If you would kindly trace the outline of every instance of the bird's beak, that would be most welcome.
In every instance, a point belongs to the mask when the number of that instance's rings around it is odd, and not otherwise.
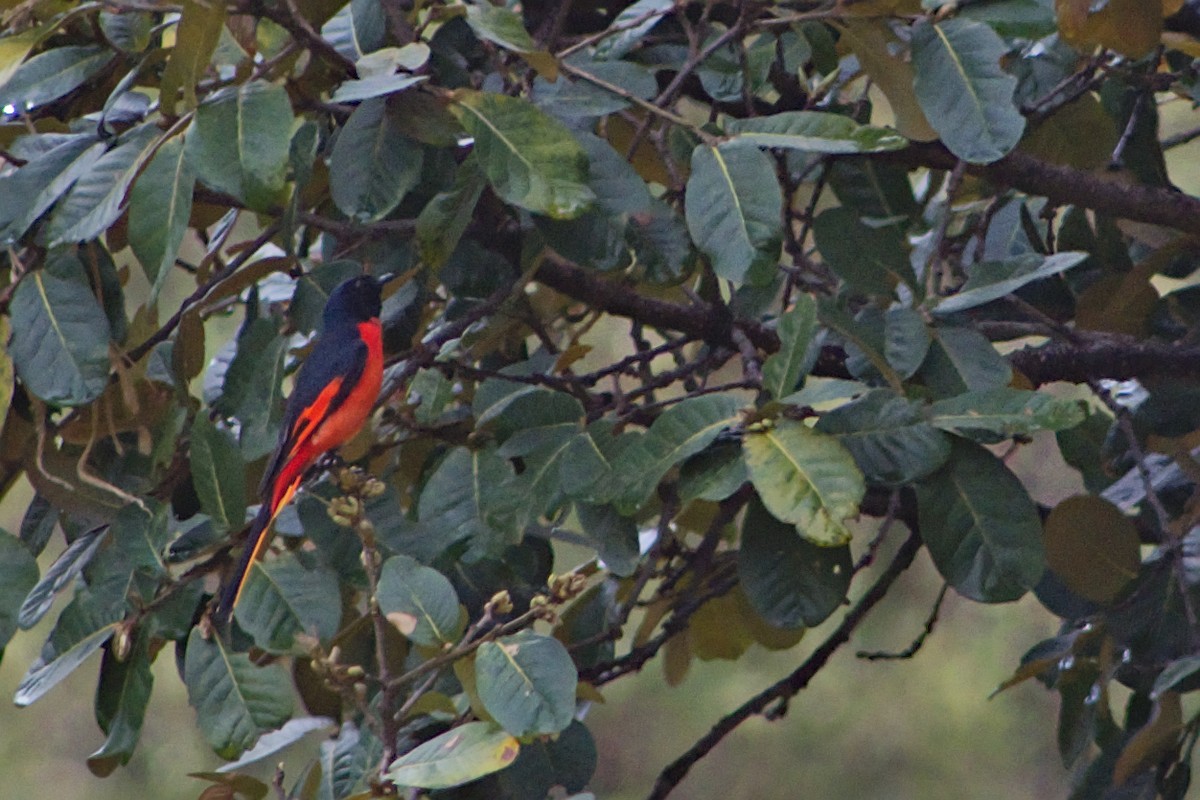
[[[390,272],[376,278],[377,285],[382,289],[388,283],[397,277],[397,273]]]

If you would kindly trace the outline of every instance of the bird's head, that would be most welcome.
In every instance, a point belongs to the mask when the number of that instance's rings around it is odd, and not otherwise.
[[[324,309],[323,317],[326,328],[343,324],[357,324],[379,317],[381,310],[381,287],[394,276],[388,275],[378,278],[367,275],[360,275],[342,282],[331,293]]]

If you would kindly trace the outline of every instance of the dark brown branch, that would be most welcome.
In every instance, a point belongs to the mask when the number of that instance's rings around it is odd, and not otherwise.
[[[710,752],[730,733],[748,718],[765,712],[772,703],[787,700],[804,689],[812,679],[824,666],[841,645],[845,644],[866,615],[887,593],[895,581],[912,563],[922,544],[918,534],[914,531],[900,547],[895,557],[876,582],[849,612],[827,639],[792,673],[748,700],[737,709],[721,719],[713,728],[682,755],[663,770],[649,796],[649,800],[660,800],[668,796],[696,763]]]
[[[731,334],[734,321],[728,312],[703,303],[684,305],[643,296],[634,289],[618,282],[602,278],[594,271],[586,271],[551,253],[539,267],[535,275],[537,281],[566,295],[584,301],[594,308],[613,315],[626,317],[656,327],[679,331],[712,344],[736,348]],[[779,341],[774,332],[756,323],[737,321],[755,347],[771,352],[778,349]]]
[[[932,633],[939,618],[942,607],[950,586],[949,583],[943,583],[942,587],[926,620],[921,632],[908,647],[899,652],[879,651],[858,651],[855,656],[868,661],[883,660],[901,660],[910,659],[918,653]]]
[[[1200,235],[1200,198],[1161,187],[1124,184],[1100,174],[1045,162],[1017,150],[997,161],[987,165],[967,164],[967,173],[1032,195],[1046,197],[1051,203],[1077,205],[1117,218],[1160,225],[1187,233]],[[907,149],[879,156],[908,166],[952,170],[956,162],[955,157],[940,144],[911,144]]]
[[[779,340],[773,329],[752,320],[735,319],[724,309],[698,301],[687,305],[642,296],[635,288],[606,278],[551,254],[536,271],[535,279],[547,286],[590,305],[594,309],[664,329],[675,330],[718,347],[738,348],[733,333],[736,326],[755,347],[769,355],[779,349]],[[1055,342],[1019,349],[1008,355],[1009,363],[1036,385],[1057,381],[1082,382],[1103,378],[1119,379],[1144,378],[1157,375],[1179,378],[1200,378],[1200,347],[1142,340],[1122,335],[1076,331],[1076,342]],[[850,378],[845,366],[845,354],[838,346],[824,348],[812,374],[824,377]],[[988,332],[1017,335],[1049,334],[1044,325],[985,323],[980,328]]]
[[[241,3],[246,7],[242,13],[256,13],[273,22],[288,31],[293,39],[338,71],[352,77],[358,77],[354,62],[344,56],[317,32],[299,10],[293,0],[285,0],[278,7],[269,3]]]
[[[1035,347],[1028,347],[1015,351],[1008,356],[1010,363],[1036,386],[1057,380],[1081,383],[1102,378],[1122,380],[1136,377],[1142,379],[1156,375],[1179,379],[1200,378],[1200,347],[1175,345],[1156,341],[1143,341],[1127,336],[1079,332],[1079,343],[1054,342]]]

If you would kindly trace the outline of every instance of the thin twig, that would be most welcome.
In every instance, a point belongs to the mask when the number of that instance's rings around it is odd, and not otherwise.
[[[379,712],[381,723],[382,754],[379,769],[380,775],[384,774],[396,756],[396,742],[398,734],[398,724],[395,710],[398,697],[398,687],[394,685],[386,644],[390,624],[383,614],[378,601],[378,589],[381,561],[375,542],[374,531],[363,515],[354,525],[362,541],[362,561],[368,584],[368,607],[373,629],[378,679],[381,685]]]
[[[1136,128],[1143,107],[1145,103],[1148,92],[1142,91],[1136,96],[1125,127],[1110,157],[1110,168],[1120,168],[1124,166],[1124,152],[1130,141]]]
[[[885,516],[875,536],[870,542],[866,550],[855,564],[852,571],[856,574],[873,563],[895,520],[900,509],[900,493],[899,489],[893,489],[889,496]]]
[[[168,339],[180,323],[184,315],[194,306],[200,303],[209,293],[246,263],[280,231],[280,222],[273,222],[264,229],[228,266],[214,274],[209,280],[199,287],[181,303],[175,314],[163,325],[141,343],[126,353],[125,357],[129,364],[136,363],[158,344]]]
[[[847,614],[826,640],[791,674],[754,696],[716,723],[710,731],[662,771],[649,795],[647,800],[662,800],[674,790],[695,764],[707,755],[728,735],[748,718],[765,712],[770,704],[787,700],[803,690],[840,647],[846,643],[868,613],[887,593],[897,578],[910,566],[921,546],[920,536],[914,530],[900,547],[895,557],[877,581]]]
[[[620,33],[636,28],[646,22],[657,17],[663,16],[674,11],[674,6],[651,10],[620,25],[615,25],[602,31],[590,35],[556,53],[555,58],[560,61],[564,60],[569,56],[587,47],[597,44],[605,39]]]
[[[932,608],[924,624],[922,631],[907,648],[900,652],[878,651],[867,651],[861,650],[856,653],[856,657],[862,659],[870,661],[881,660],[904,660],[913,658],[920,650],[929,636],[931,635],[938,620],[943,603],[948,593],[949,583],[943,583]]]

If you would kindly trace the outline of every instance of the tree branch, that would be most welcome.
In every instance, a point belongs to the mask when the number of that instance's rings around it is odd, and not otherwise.
[[[700,302],[684,305],[640,295],[634,287],[603,277],[550,253],[533,276],[540,283],[607,313],[637,320],[653,327],[677,331],[711,345],[736,349],[741,335],[766,354],[779,350],[778,335],[769,327],[753,320],[736,319],[724,308]],[[1200,378],[1200,346],[1181,346],[1167,342],[1139,340],[1130,336],[1077,330],[1075,342],[1055,342],[1019,349],[1007,355],[1010,364],[1036,385],[1057,381],[1085,382],[1102,378],[1119,379],[1144,378],[1161,375],[1176,378]],[[844,352],[839,346],[825,346],[812,374],[824,377],[848,378]],[[1042,329],[1035,327],[1010,331],[1006,326],[1002,333],[1032,334]],[[985,331],[996,323],[980,323]]]
[[[841,645],[845,644],[866,615],[887,593],[895,581],[912,563],[922,544],[915,529],[901,546],[893,560],[877,581],[848,613],[826,640],[792,673],[748,700],[737,709],[724,717],[704,736],[687,751],[662,771],[647,800],[660,800],[668,796],[695,764],[715,748],[724,738],[749,717],[763,713],[771,703],[786,700],[803,690]]]
[[[1118,380],[1161,376],[1179,379],[1200,377],[1200,346],[1182,346],[1160,341],[1141,341],[1129,336],[1083,332],[1077,332],[1078,343],[1071,343],[1058,341],[1017,350],[1007,356],[1011,364],[1035,385],[1058,381],[1082,383],[1103,378]]]
[[[1034,195],[1045,197],[1053,203],[1081,206],[1117,218],[1165,226],[1189,234],[1200,235],[1200,199],[1182,192],[1160,187],[1121,183],[1100,173],[1075,169],[1042,161],[1019,151],[1015,151],[991,164],[968,164],[966,173]],[[939,143],[914,143],[907,148],[878,156],[886,160],[900,163],[909,168],[921,167],[945,170],[954,169],[956,158]]]

